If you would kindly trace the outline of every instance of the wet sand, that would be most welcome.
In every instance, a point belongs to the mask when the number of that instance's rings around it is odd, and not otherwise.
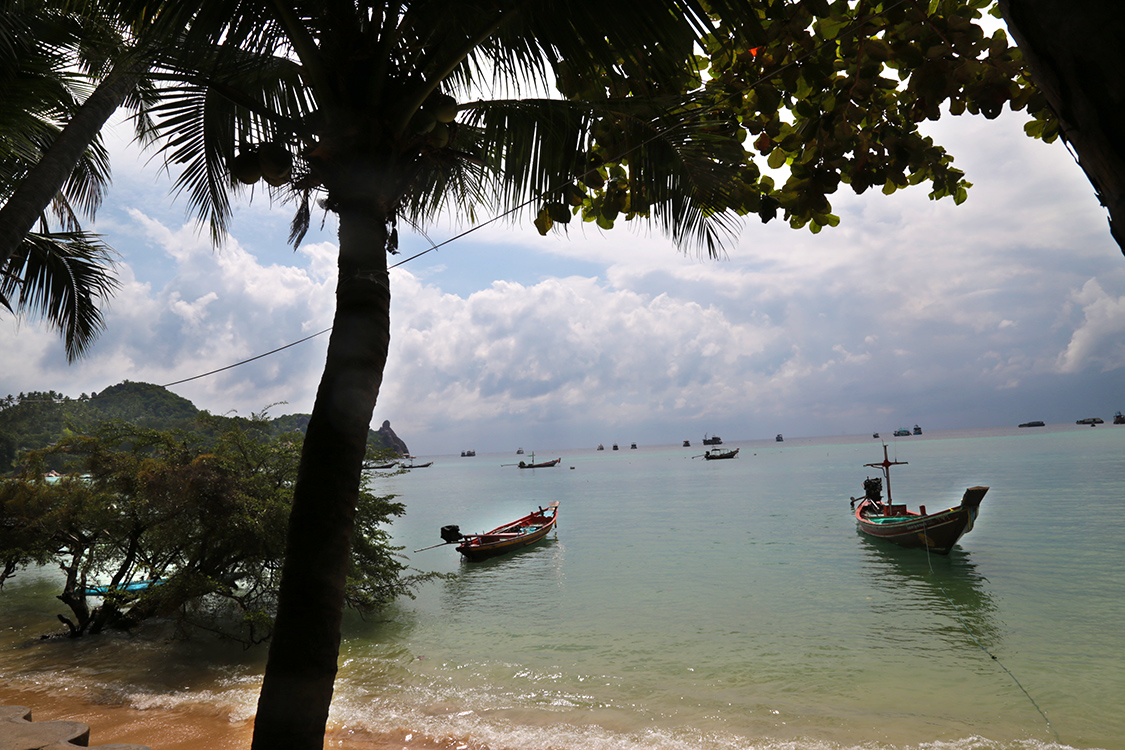
[[[90,746],[120,743],[145,745],[155,750],[246,750],[251,746],[252,721],[236,721],[201,704],[193,707],[139,709],[117,703],[99,703],[88,698],[55,695],[46,690],[18,687],[0,682],[0,705],[29,707],[34,721],[68,720],[81,722],[90,726]],[[378,736],[345,727],[330,728],[324,747],[334,750],[432,750],[462,748],[466,750],[483,750],[479,745],[451,738],[437,741],[419,737],[407,731],[397,736]]]

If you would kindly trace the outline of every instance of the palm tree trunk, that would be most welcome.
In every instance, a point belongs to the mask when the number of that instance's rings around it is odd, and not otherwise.
[[[380,211],[352,206],[340,210],[340,255],[336,313],[325,366],[305,438],[292,508],[275,626],[259,700],[253,742],[255,750],[320,750],[336,675],[346,580],[367,434],[386,362],[390,336],[390,295],[386,257],[387,224]]]
[[[999,6],[1010,31],[1029,65],[1032,79],[1045,96],[1059,121],[1061,133],[1076,153],[1080,164],[1094,188],[1100,201],[1108,209],[1111,234],[1125,253],[1125,121],[1121,116],[1125,103],[1125,19],[1120,4],[1101,0],[1073,0],[1064,4],[1053,0],[1001,0]]]
[[[0,268],[4,267],[55,196],[70,177],[82,156],[94,141],[109,118],[118,108],[136,85],[143,66],[127,57],[119,61],[80,107],[74,117],[69,121],[38,162],[28,173],[0,210]]]

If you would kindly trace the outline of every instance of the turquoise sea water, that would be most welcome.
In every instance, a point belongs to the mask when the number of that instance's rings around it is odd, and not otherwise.
[[[1125,427],[1063,425],[1031,430],[945,431],[891,441],[891,457],[910,464],[892,469],[894,500],[934,511],[957,504],[966,486],[989,485],[976,526],[946,558],[871,541],[857,534],[848,503],[883,452],[870,435],[725,443],[742,450],[735,460],[704,462],[701,448],[641,445],[637,450],[538,452],[537,460],[563,457],[557,468],[518,471],[514,454],[434,458],[434,466],[381,481],[409,510],[391,529],[416,568],[455,574],[392,606],[379,621],[348,621],[332,724],[474,747],[609,749],[854,748],[1125,748]],[[236,718],[252,715],[262,655],[141,635],[75,644],[28,645],[35,634],[52,629],[51,574],[25,575],[0,593],[0,680],[72,690],[94,688],[140,707],[200,703],[230,709]],[[560,503],[558,533],[536,547],[481,563],[462,563],[452,547],[411,552],[439,541],[439,526],[456,522],[464,533],[488,530],[553,500]]]

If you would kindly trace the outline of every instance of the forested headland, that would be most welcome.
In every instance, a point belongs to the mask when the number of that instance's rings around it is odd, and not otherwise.
[[[248,417],[211,415],[195,406],[192,402],[169,391],[161,386],[127,380],[100,391],[74,397],[54,391],[32,391],[4,397],[0,402],[0,476],[9,475],[16,469],[20,454],[25,451],[47,448],[65,435],[90,432],[105,421],[118,420],[146,429],[214,432],[216,424],[248,422]],[[306,432],[310,414],[289,414],[270,418],[266,413],[272,407],[262,404],[249,406],[254,409],[261,409],[268,434],[273,437],[289,432]],[[385,422],[380,430],[368,430],[368,450],[404,455],[410,451]],[[48,468],[61,472],[63,459],[48,459]],[[205,423],[198,419],[205,414],[210,418]]]

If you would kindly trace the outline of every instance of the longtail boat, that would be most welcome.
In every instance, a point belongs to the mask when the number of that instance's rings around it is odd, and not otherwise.
[[[545,461],[537,463],[533,461],[529,463],[521,460],[517,465],[520,469],[546,468],[555,466],[561,462],[561,457],[553,460]]]
[[[504,554],[535,543],[547,536],[555,526],[559,502],[552,502],[545,508],[541,507],[516,521],[503,525],[485,533],[473,535],[462,535],[457,525],[442,526],[440,533],[445,544],[459,543],[457,549],[467,561],[477,561]]]
[[[729,450],[725,449],[711,449],[704,453],[702,457],[706,460],[731,459],[735,458],[740,450],[739,448]]]
[[[972,529],[979,512],[979,505],[990,487],[980,486],[967,488],[959,505],[928,515],[925,506],[920,506],[920,512],[908,511],[906,504],[895,504],[891,498],[890,467],[909,463],[904,461],[890,461],[884,444],[884,462],[864,464],[880,469],[884,477],[868,477],[864,482],[865,495],[861,498],[850,498],[859,530],[874,538],[881,539],[909,548],[925,548],[937,554],[947,555],[961,537]],[[882,498],[883,481],[885,477],[887,496],[885,504]]]

